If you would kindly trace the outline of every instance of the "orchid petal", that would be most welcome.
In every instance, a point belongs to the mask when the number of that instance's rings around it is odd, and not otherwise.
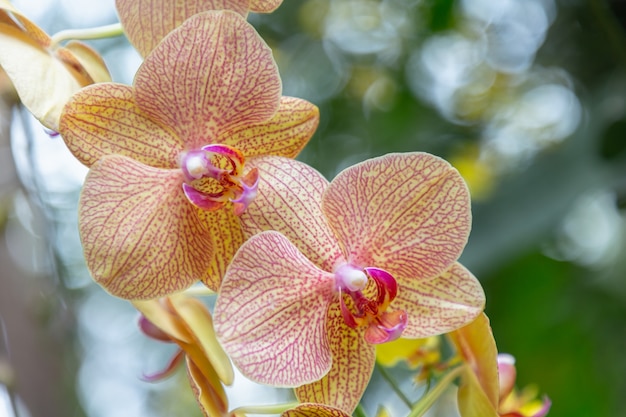
[[[168,335],[171,341],[177,342],[182,341],[187,343],[191,343],[192,339],[179,318],[173,314],[161,300],[135,300],[132,303],[137,310],[151,323],[160,330]]]
[[[515,363],[515,358],[509,354],[497,354],[497,364],[500,398],[505,398],[514,390],[517,374]]]
[[[95,280],[112,294],[125,299],[150,299],[170,294],[187,288],[203,276],[207,269],[212,252],[211,242],[202,213],[188,202],[181,190],[183,173],[179,170],[163,170],[149,167],[129,158],[117,155],[104,157],[94,164],[86,179],[79,205],[79,224],[86,262]]]
[[[138,71],[135,80],[135,98],[137,103],[149,117],[165,126],[172,126],[190,149],[195,149],[212,142],[225,131],[269,120],[278,110],[281,92],[281,81],[270,49],[251,26],[240,15],[227,11],[197,14],[186,21],[163,40],[146,59]]]
[[[328,345],[326,323],[327,308],[333,295],[333,276],[319,269],[303,256],[286,237],[277,232],[267,231],[252,237],[239,249],[225,275],[215,307],[214,318],[216,332],[222,345],[240,371],[251,380],[276,386],[293,387],[320,379],[331,367],[330,349]]]
[[[393,341],[399,338],[402,334],[406,326],[408,319],[407,313],[399,309],[398,311],[388,312],[384,312],[379,319],[381,323],[372,322],[367,328],[364,335],[366,342],[373,344],[380,344]]]
[[[476,379],[480,389],[494,408],[497,408],[499,401],[499,379],[497,361],[497,347],[493,336],[488,317],[483,313],[477,317],[474,321],[450,334],[451,337],[464,360],[469,366]],[[477,394],[470,392],[466,394],[461,392],[464,389],[471,391],[475,388],[470,385],[475,381],[467,381],[466,388],[461,387],[459,394],[464,396],[468,401],[472,401],[472,396]],[[461,397],[459,397],[459,404],[461,405]],[[468,404],[463,407],[470,407]]]
[[[229,358],[223,350],[218,341],[214,332],[213,321],[205,305],[197,299],[174,296],[170,298],[171,305],[174,310],[184,321],[190,333],[196,340],[195,344],[202,349],[203,356],[207,358],[221,381],[227,385],[233,384],[234,374]],[[190,355],[191,359],[197,364],[199,364],[198,360]]]
[[[210,10],[218,10],[227,9],[235,11],[245,17],[248,10],[248,0],[123,0],[116,0],[116,7],[122,24],[129,40],[142,56],[147,56],[165,36],[181,24],[188,18],[198,13]]]
[[[459,263],[455,263],[450,269],[435,279],[427,281],[411,280],[398,280],[399,288],[397,297],[392,304],[392,308],[406,311],[409,316],[409,320],[402,337],[411,338],[423,338],[449,332],[467,324],[477,317],[483,311],[485,300],[485,295],[479,282],[468,270]]]
[[[225,202],[220,198],[218,198],[214,195],[208,195],[204,193],[185,183],[182,183],[182,188],[185,195],[190,203],[203,210],[211,211],[215,211],[220,209],[224,206]]]
[[[319,123],[319,108],[305,100],[296,98],[283,96],[277,113],[268,121],[252,125],[242,125],[233,130],[225,131],[216,139],[216,143],[223,143],[235,147],[248,157],[264,155],[273,155],[294,158],[298,155],[314,133]]]
[[[178,366],[182,361],[184,357],[184,353],[183,350],[178,350],[175,354],[170,360],[167,365],[164,369],[155,373],[147,375],[145,373],[142,377],[143,380],[147,382],[156,382],[165,378],[172,376]]]
[[[323,197],[322,208],[339,241],[343,245],[351,263],[363,266],[375,266],[383,268],[396,277],[409,277],[413,279],[423,279],[436,276],[449,268],[460,255],[468,237],[471,219],[469,193],[459,173],[444,160],[426,153],[408,153],[404,154],[391,154],[360,163],[344,170],[332,181]]]
[[[314,404],[311,403],[307,404],[301,404],[296,407],[292,409],[288,410],[281,414],[281,417],[352,417],[348,413],[336,408],[320,404]]]
[[[302,402],[312,402],[330,405],[351,413],[357,406],[369,382],[375,363],[375,348],[364,340],[363,335],[364,328],[352,329],[345,324],[338,302],[334,302],[329,308],[327,329],[332,355],[332,366],[329,372],[322,379],[312,383],[295,388],[296,397]]]
[[[22,102],[31,113],[46,127],[53,130],[58,130],[59,118],[62,108],[69,98],[83,85],[68,68],[28,33],[13,25],[6,23],[0,23],[0,43],[2,47],[0,51],[0,66],[4,69],[11,80]]]
[[[242,226],[247,236],[266,230],[276,230],[285,235],[307,258],[321,269],[331,272],[342,257],[340,248],[322,213],[320,203],[322,194],[328,184],[327,180],[313,168],[303,163],[289,159],[277,157],[258,157],[249,161],[249,166],[258,168],[260,178],[257,197],[241,216]]]
[[[206,417],[225,416],[228,410],[228,401],[222,385],[212,369],[202,369],[188,357],[186,359],[188,376],[192,390],[201,410]]]
[[[214,291],[218,291],[220,284],[228,266],[236,252],[245,240],[239,218],[235,215],[233,210],[227,205],[221,210],[206,213],[206,223],[213,243],[214,255],[209,259],[210,264],[208,269],[202,280],[205,285]]]
[[[86,87],[72,97],[61,115],[60,132],[72,153],[85,165],[90,166],[103,156],[113,154],[123,155],[157,168],[176,168],[178,164],[178,153],[184,149],[182,141],[166,128],[155,123],[144,116],[133,100],[131,87],[119,84],[105,83]]]
[[[138,322],[139,327],[142,332],[147,336],[153,339],[169,343],[173,343],[173,341],[169,334],[168,334],[162,330],[145,317],[146,316],[141,315]]]
[[[102,57],[92,48],[88,45],[82,42],[73,40],[69,42],[65,45],[65,49],[71,51],[75,59],[78,60],[87,73],[88,73],[95,83],[110,82],[111,80],[111,76]]]
[[[467,365],[462,374],[461,383],[459,387],[457,395],[459,414],[463,417],[499,417],[497,410],[491,402],[483,390],[474,371]]]
[[[269,13],[274,11],[281,5],[283,0],[250,0],[250,4],[249,7],[250,11],[258,13]]]

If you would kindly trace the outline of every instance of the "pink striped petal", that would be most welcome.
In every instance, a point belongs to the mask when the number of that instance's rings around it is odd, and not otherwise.
[[[184,144],[168,127],[160,125],[148,119],[135,104],[131,87],[119,84],[105,83],[86,87],[72,97],[62,112],[59,130],[69,149],[83,164],[90,166],[103,156],[113,154],[123,155],[157,168],[176,168],[178,164],[178,155],[184,148]]]
[[[121,23],[130,42],[145,58],[166,35],[180,25],[188,18],[198,13],[210,10],[219,10],[226,9],[235,11],[246,17],[248,9],[248,0],[116,0],[116,6]]]
[[[278,111],[270,120],[252,125],[242,125],[235,129],[223,132],[215,141],[235,147],[248,157],[262,155],[274,155],[292,158],[296,157],[306,144],[314,133],[319,123],[319,111],[317,107],[305,100],[296,98],[283,96]]]
[[[398,280],[399,288],[398,295],[391,305],[393,309],[403,310],[407,312],[409,320],[402,336],[406,338],[424,338],[452,331],[469,323],[483,311],[485,302],[485,295],[479,282],[468,270],[459,263],[455,263],[449,270],[433,280]]]
[[[307,404],[301,404],[296,407],[292,409],[288,410],[281,414],[281,417],[352,417],[348,413],[336,408],[319,404],[314,404],[311,403]]]
[[[329,308],[327,329],[332,353],[332,367],[326,376],[320,380],[306,385],[301,386],[295,389],[296,397],[302,402],[309,402],[325,404],[344,410],[350,413],[356,408],[369,382],[375,363],[375,348],[364,340],[363,335],[364,328],[352,329],[345,324],[338,302],[334,302]]]
[[[119,297],[129,299],[147,299],[160,297],[185,289],[202,277],[207,271],[212,253],[212,247],[203,213],[187,201],[181,189],[183,173],[179,170],[163,170],[149,167],[129,158],[117,155],[104,157],[92,166],[85,183],[79,205],[79,225],[85,257],[93,278],[109,292]]]
[[[269,13],[274,11],[281,5],[283,0],[250,0],[250,4],[249,7],[250,11],[258,13]]]
[[[350,262],[363,267],[372,266],[383,268],[394,276],[421,279],[437,276],[451,266],[460,255],[467,241],[471,220],[469,193],[463,180],[456,170],[445,161],[435,156],[424,153],[408,153],[404,154],[391,154],[362,162],[343,171],[332,181],[323,197],[323,210],[340,243],[344,245]]]
[[[213,243],[214,255],[210,260],[209,268],[203,279],[204,284],[214,291],[218,291],[220,285],[227,268],[236,252],[245,240],[245,237],[238,217],[234,214],[234,210],[227,204],[223,209],[205,213],[207,227]]]
[[[292,387],[317,380],[327,373],[331,365],[330,350],[326,333],[326,321],[327,309],[333,294],[333,276],[319,269],[304,257],[293,244],[278,232],[268,231],[255,236],[244,243],[233,259],[222,283],[214,314],[215,329],[222,346],[242,373],[253,381],[277,386]]]
[[[281,81],[270,49],[251,26],[239,15],[231,11],[199,13],[186,21],[163,40],[144,61],[135,78],[135,98],[137,103],[150,118],[174,129],[191,150],[213,142],[225,131],[269,120],[278,110],[281,92]]]
[[[260,157],[249,160],[249,166],[258,168],[260,180],[257,197],[241,216],[242,226],[247,236],[266,230],[275,230],[281,232],[312,262],[324,271],[332,272],[335,266],[343,257],[339,246],[327,224],[320,207],[322,193],[328,185],[327,180],[313,168],[303,163],[290,159],[275,157]]]

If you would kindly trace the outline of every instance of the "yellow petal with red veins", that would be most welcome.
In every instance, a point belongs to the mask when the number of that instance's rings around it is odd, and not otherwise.
[[[234,377],[234,373],[229,359],[217,340],[213,326],[213,321],[205,305],[199,300],[182,296],[172,296],[170,299],[171,305],[187,326],[191,335],[196,339],[196,343],[202,350],[205,356],[210,362],[213,368],[221,381],[227,385],[232,384]]]
[[[363,334],[365,328],[352,329],[346,325],[342,316],[338,302],[334,302],[329,309],[327,329],[332,355],[332,367],[325,377],[313,383],[295,388],[296,397],[302,402],[310,402],[326,404],[346,411],[351,413],[357,406],[369,382],[375,363],[375,347],[364,341]]]
[[[456,262],[449,270],[432,280],[418,280],[398,279],[398,294],[392,304],[392,308],[406,311],[409,317],[408,323],[403,333],[403,337],[416,338],[423,338],[449,332],[470,323],[483,311],[485,302],[484,292],[478,280],[464,267]]]
[[[70,151],[84,164],[89,166],[105,155],[117,154],[123,155],[157,168],[177,168],[179,154],[184,148],[184,144],[168,127],[160,125],[147,118],[135,104],[131,87],[122,84],[104,83],[86,87],[73,96],[63,112],[59,129]]]
[[[312,262],[324,271],[333,271],[335,266],[343,257],[341,250],[321,211],[321,197],[329,182],[317,171],[304,163],[289,159],[277,157],[260,157],[249,160],[249,166],[258,168],[260,180],[257,196],[241,217],[242,226],[248,237],[265,230],[276,230],[284,235]]]
[[[128,299],[149,299],[168,295],[187,288],[203,276],[208,268],[208,260],[212,255],[212,247],[203,213],[188,202],[181,189],[183,173],[179,170],[163,170],[150,167],[123,156],[114,155],[104,157],[92,166],[84,185],[79,204],[79,227],[86,261],[94,279],[113,295]]]
[[[248,11],[248,0],[116,0],[116,6],[121,23],[130,42],[145,58],[166,35],[179,26],[188,18],[198,13],[211,10],[219,10],[226,9],[235,11],[245,17]]]
[[[499,400],[499,379],[497,361],[497,347],[493,336],[488,317],[483,313],[477,317],[474,321],[452,333],[451,336],[459,352],[472,371],[477,377],[477,381],[481,390],[482,390],[493,407],[497,407]],[[467,401],[472,401],[471,395],[467,393]],[[469,391],[473,390],[474,386],[467,386]],[[473,381],[468,381],[467,384],[473,383]]]
[[[314,404],[301,404],[294,408],[286,411],[281,414],[281,417],[350,417],[350,414],[336,408],[320,404]]]
[[[250,0],[250,4],[249,7],[250,11],[258,13],[269,13],[274,11],[281,5],[283,0]]]
[[[208,417],[225,416],[228,410],[228,404],[227,397],[222,386],[214,372],[210,369],[201,370],[200,367],[187,357],[186,359],[188,376],[192,390],[197,401],[204,416]],[[207,370],[210,375],[207,377]]]
[[[468,190],[460,175],[449,163],[435,156],[424,153],[407,153],[403,154],[391,154],[365,161],[344,170],[332,181],[323,197],[323,210],[351,262],[360,265],[370,265],[385,269],[397,279],[399,284],[402,278],[423,279],[434,277],[448,269],[459,257],[467,241],[471,224],[470,202]]]
[[[283,96],[277,113],[268,121],[252,125],[242,125],[235,129],[226,131],[217,138],[216,142],[235,147],[248,157],[262,155],[273,155],[294,158],[298,155],[315,132],[319,122],[319,111],[316,106],[303,99]]]
[[[319,269],[309,261],[280,232],[268,231],[254,236],[243,244],[233,259],[223,280],[214,311],[215,329],[220,342],[237,367],[245,376],[254,381],[275,386],[292,387],[317,380],[328,372],[331,362],[326,325],[327,308],[333,295],[333,276]]]
[[[211,258],[209,268],[203,279],[204,284],[214,291],[218,291],[223,277],[230,262],[234,255],[245,239],[239,217],[235,215],[231,203],[219,210],[206,212],[207,226],[213,242],[214,254]]]
[[[149,117],[165,126],[171,126],[185,142],[189,149],[197,149],[219,138],[223,132],[266,121],[273,117],[279,107],[281,92],[281,81],[270,49],[251,26],[238,14],[228,11],[202,13],[193,16],[172,32],[146,57],[135,78],[135,99],[137,104]]]

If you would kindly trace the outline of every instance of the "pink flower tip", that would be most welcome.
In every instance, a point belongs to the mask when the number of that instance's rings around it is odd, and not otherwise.
[[[381,315],[378,320],[373,321],[366,330],[364,337],[366,341],[371,344],[380,344],[393,341],[399,338],[402,334],[408,323],[408,314],[404,311],[401,310],[393,312],[386,312]]]
[[[231,200],[234,205],[234,211],[235,215],[240,216],[254,200],[258,193],[259,173],[257,168],[254,168],[242,179],[241,184],[242,190],[237,197]]]

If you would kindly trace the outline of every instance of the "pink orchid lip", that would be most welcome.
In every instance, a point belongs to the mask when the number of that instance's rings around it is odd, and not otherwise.
[[[402,310],[391,312],[386,311],[392,300],[396,297],[398,290],[397,282],[391,274],[381,268],[369,267],[360,269],[348,264],[343,264],[336,269],[335,276],[335,285],[339,295],[340,309],[345,323],[352,328],[367,326],[365,333],[365,339],[368,343],[377,344],[388,342],[399,338],[406,327],[408,322],[408,315]],[[376,283],[377,294],[374,300],[368,299],[362,292],[370,278]],[[344,293],[351,297],[353,306],[356,312],[351,311],[344,298]]]
[[[165,342],[173,342],[172,338],[166,333],[156,326],[151,322],[144,316],[140,315],[138,322],[138,325],[141,331],[147,336],[153,339]]]
[[[222,144],[209,144],[198,150],[189,151],[182,154],[180,165],[186,180],[182,185],[184,193],[190,202],[203,210],[212,211],[218,210],[229,201],[233,202],[234,213],[238,216],[243,213],[256,197],[258,192],[259,176],[258,168],[253,169],[244,176],[242,176],[245,159],[243,155],[238,149]],[[209,193],[199,190],[193,185],[194,181],[202,180],[204,178],[211,178],[219,182],[224,191],[216,193]],[[217,166],[213,163],[211,155],[225,158],[225,162],[231,166],[226,169]]]

